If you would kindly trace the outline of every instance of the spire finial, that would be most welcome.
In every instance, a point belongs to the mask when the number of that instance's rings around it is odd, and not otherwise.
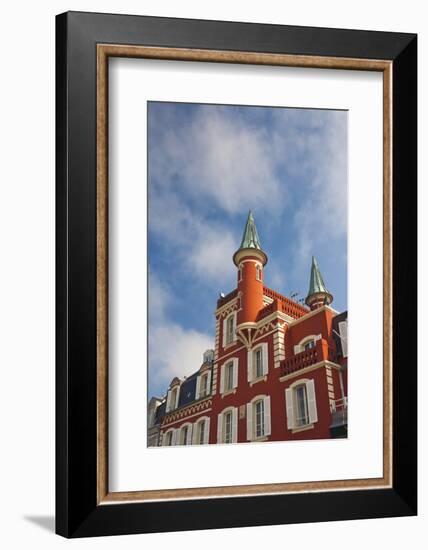
[[[256,226],[253,215],[250,209],[247,218],[246,224],[239,249],[248,248],[255,248],[261,250],[261,247]]]
[[[250,208],[248,214],[246,224],[244,230],[243,235],[239,249],[235,252],[234,257],[234,261],[237,266],[237,255],[241,256],[246,252],[257,251],[256,255],[261,256],[262,264],[267,264],[267,256],[262,250],[253,214]]]
[[[305,301],[307,305],[314,309],[323,305],[329,305],[333,301],[333,297],[331,293],[327,290],[316,259],[315,256],[312,256],[312,260],[310,280],[309,289],[308,294]]]

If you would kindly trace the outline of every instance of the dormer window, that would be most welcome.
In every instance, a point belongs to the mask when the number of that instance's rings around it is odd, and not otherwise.
[[[177,408],[178,406],[179,386],[175,386],[169,390],[167,396],[166,412],[169,412]]]
[[[200,388],[199,397],[204,397],[207,395],[208,385],[208,373],[205,374],[201,376]]]

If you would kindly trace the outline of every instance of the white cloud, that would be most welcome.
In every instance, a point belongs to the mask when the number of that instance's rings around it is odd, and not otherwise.
[[[238,245],[236,237],[222,223],[205,219],[199,214],[197,209],[191,209],[173,193],[166,194],[153,192],[150,197],[150,229],[159,236],[177,258],[179,269],[186,271],[202,280],[219,281],[224,285],[232,283],[235,272],[232,262],[232,256]]]
[[[174,376],[182,378],[191,374],[199,368],[202,362],[203,351],[213,348],[213,341],[208,335],[194,330],[185,330],[179,325],[172,323],[166,323],[164,324],[151,327],[149,333],[150,383],[159,386],[163,386],[166,390],[169,383]]]
[[[181,378],[189,375],[196,371],[201,364],[203,352],[213,347],[213,339],[210,335],[194,330],[186,330],[178,324],[171,321],[168,316],[168,309],[175,300],[165,285],[161,282],[156,274],[150,273],[149,284],[150,317],[149,328],[149,382],[151,387],[159,388],[165,390],[174,376]]]
[[[190,118],[178,120],[174,108],[164,110],[165,119],[155,121],[157,137],[150,152],[150,174],[152,181],[150,196],[150,229],[163,239],[164,243],[179,261],[179,266],[201,281],[217,282],[223,290],[234,283],[235,271],[230,258],[239,243],[239,235],[232,234],[228,225],[230,216],[251,208],[256,210],[257,216],[265,217],[265,223],[280,227],[284,238],[291,238],[293,249],[292,264],[287,266],[287,273],[293,272],[299,278],[308,276],[311,255],[319,249],[346,235],[347,223],[347,187],[346,112],[287,109],[275,109],[260,111],[253,118],[236,114],[228,108],[209,106],[193,110]],[[271,276],[272,286],[285,287],[282,273],[277,272]],[[283,232],[288,223],[289,233]]]
[[[276,160],[272,153],[270,136],[263,127],[250,126],[237,117],[230,117],[225,109],[220,107],[213,107],[209,109],[203,108],[196,112],[189,125],[176,125],[163,133],[161,141],[151,152],[151,160],[152,172],[161,186],[169,186],[176,176],[180,178],[180,182],[191,195],[199,197],[200,201],[211,200],[219,209],[229,213],[236,213],[256,205],[260,208],[276,208],[284,196],[284,189],[276,173]]]

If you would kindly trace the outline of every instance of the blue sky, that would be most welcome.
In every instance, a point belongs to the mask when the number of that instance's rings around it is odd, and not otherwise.
[[[214,312],[219,292],[228,292],[236,286],[236,269],[232,261],[233,252],[238,248],[249,208],[253,211],[262,246],[269,258],[265,271],[265,284],[287,296],[298,291],[300,299],[307,295],[312,253],[316,256],[327,287],[334,296],[333,307],[340,311],[347,308],[347,113],[342,111],[148,102],[149,288],[149,395],[162,395],[173,376],[189,375],[200,367],[203,350],[214,346]]]

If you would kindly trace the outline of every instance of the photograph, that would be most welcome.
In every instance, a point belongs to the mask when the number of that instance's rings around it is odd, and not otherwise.
[[[303,440],[348,438],[348,310],[347,306],[348,272],[347,266],[348,216],[348,111],[341,110],[147,101],[148,262],[148,374],[147,447],[161,447]]]

